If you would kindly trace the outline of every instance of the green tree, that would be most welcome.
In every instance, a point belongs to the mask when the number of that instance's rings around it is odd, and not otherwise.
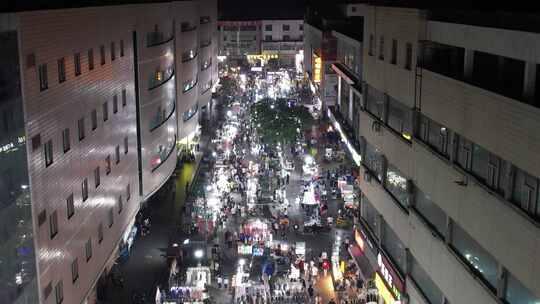
[[[262,99],[251,107],[251,112],[252,122],[257,131],[258,135],[262,137],[263,141],[267,143],[271,143],[280,142],[284,144],[294,143],[299,133],[309,129],[313,123],[313,119],[307,108],[300,105],[290,106],[287,99]]]

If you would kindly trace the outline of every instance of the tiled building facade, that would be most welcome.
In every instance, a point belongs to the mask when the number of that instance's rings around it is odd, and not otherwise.
[[[130,230],[141,203],[151,196],[172,174],[177,162],[177,142],[181,133],[191,133],[184,124],[177,123],[186,103],[176,79],[191,78],[178,68],[183,54],[175,47],[184,39],[182,27],[188,5],[194,14],[205,16],[205,20],[190,20],[198,33],[199,23],[211,24],[204,29],[205,35],[215,38],[216,1],[194,1],[21,12],[1,15],[2,63],[2,94],[0,100],[2,115],[2,163],[6,168],[0,179],[3,196],[0,211],[2,233],[0,246],[3,269],[0,276],[0,295],[10,303],[82,303],[90,299],[99,277],[110,266],[123,242],[124,232]],[[214,85],[217,80],[217,70],[208,68],[205,82]],[[210,102],[209,98],[200,99],[196,86],[193,104]],[[206,51],[205,61],[215,61],[216,52]],[[198,35],[194,34],[195,52],[199,51]],[[212,40],[204,46],[217,51]],[[194,60],[194,71],[200,70],[199,60]]]

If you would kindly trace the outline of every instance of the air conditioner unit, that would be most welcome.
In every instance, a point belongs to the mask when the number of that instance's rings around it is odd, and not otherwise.
[[[371,181],[372,176],[371,176],[370,172],[366,171],[364,173],[364,181],[368,182],[369,184]]]
[[[372,126],[372,131],[379,133],[381,130],[381,123],[378,121],[373,121]]]

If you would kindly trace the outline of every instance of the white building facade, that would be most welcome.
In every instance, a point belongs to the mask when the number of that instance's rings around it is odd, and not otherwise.
[[[208,39],[204,41],[204,62],[216,62],[215,31],[217,8],[215,0],[148,4],[33,11],[0,15],[1,24],[0,31],[2,59],[2,74],[4,94],[0,95],[3,129],[1,133],[1,161],[5,169],[0,180],[0,190],[13,194],[1,196],[0,220],[3,233],[0,246],[3,270],[0,276],[0,295],[5,303],[94,303],[96,282],[112,266],[126,231],[130,231],[141,203],[146,200],[169,179],[177,164],[177,144],[181,135],[193,132],[198,127],[178,123],[186,109],[200,102],[207,103],[209,99],[198,99],[197,74],[201,69],[197,55],[201,46],[198,33],[201,23],[207,24],[203,30]],[[193,97],[185,98],[178,81],[195,80]],[[217,69],[206,66],[205,83],[217,83]],[[182,57],[190,46],[195,53],[193,63],[182,62]],[[187,22],[194,34],[181,31]]]
[[[362,156],[358,181],[362,192],[360,230],[374,244],[383,262],[373,265],[393,299],[415,303],[536,303],[540,301],[540,263],[536,257],[540,247],[539,202],[539,150],[540,92],[536,74],[540,61],[537,55],[540,42],[540,34],[524,29],[503,28],[500,24],[481,23],[482,18],[466,19],[467,13],[453,15],[446,12],[372,5],[355,5],[354,13],[364,18],[362,57],[362,80],[351,81],[339,65],[334,65],[341,83],[361,86],[360,90],[350,87],[350,94],[340,92],[353,106],[358,99],[360,111],[349,111],[354,129],[354,136],[359,143],[358,153]]]

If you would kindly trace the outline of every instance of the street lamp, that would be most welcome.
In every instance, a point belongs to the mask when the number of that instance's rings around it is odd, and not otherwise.
[[[204,255],[204,253],[202,249],[198,249],[194,251],[194,257],[198,259],[201,259]]]

